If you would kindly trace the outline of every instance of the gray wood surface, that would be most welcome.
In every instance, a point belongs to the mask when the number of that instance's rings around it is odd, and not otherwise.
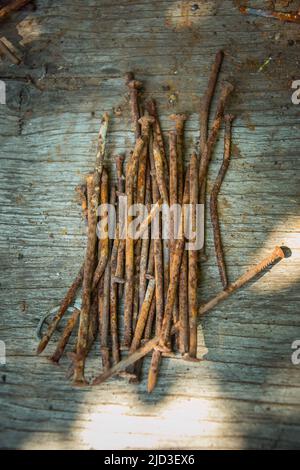
[[[36,11],[29,6],[1,24],[1,34],[22,50],[25,63],[16,67],[3,58],[0,65],[0,78],[7,84],[7,105],[0,105],[0,173],[1,325],[0,338],[7,345],[7,364],[0,366],[1,419],[0,447],[21,449],[173,448],[300,448],[300,367],[291,363],[292,341],[300,339],[299,302],[300,254],[299,221],[299,107],[291,103],[291,82],[299,77],[299,25],[242,16],[236,8],[237,1],[103,0],[36,0]],[[47,356],[54,346],[53,341],[42,357],[36,357],[35,329],[40,318],[60,300],[81,264],[85,245],[85,231],[74,189],[93,165],[100,117],[105,110],[111,114],[108,158],[118,151],[129,151],[133,141],[124,76],[126,71],[133,70],[145,86],[144,96],[157,98],[164,131],[170,130],[169,113],[184,110],[190,115],[187,125],[187,155],[198,136],[198,108],[214,55],[222,47],[226,55],[221,77],[235,82],[236,90],[228,108],[237,116],[234,126],[234,150],[231,165],[220,195],[223,238],[230,281],[271,251],[275,244],[288,246],[293,253],[257,282],[234,296],[205,317],[199,329],[199,354],[204,360],[198,364],[190,364],[177,359],[164,359],[157,390],[150,396],[146,394],[145,379],[138,387],[114,378],[98,388],[74,388],[66,377],[68,358],[58,368],[48,362]],[[200,300],[208,299],[221,288],[214,256],[211,229],[207,226],[207,262],[203,263]],[[222,142],[220,138],[211,166],[209,188],[222,160]],[[89,362],[90,376],[101,369],[97,345]],[[296,10],[300,2],[274,2],[279,9],[286,3]],[[272,58],[261,72],[260,67],[268,57]],[[121,116],[114,115],[113,110],[121,107]],[[250,5],[265,6],[268,2],[254,2]],[[171,105],[170,98],[174,93],[178,100]]]

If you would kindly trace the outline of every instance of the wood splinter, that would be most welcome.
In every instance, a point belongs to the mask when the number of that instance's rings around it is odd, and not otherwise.
[[[196,246],[188,250],[188,295],[189,317],[189,356],[192,358],[196,358],[197,354],[197,318],[198,304],[197,300],[198,262],[198,251]],[[190,163],[190,202],[192,214],[191,215],[191,225],[193,237],[193,240],[190,240],[190,244],[196,244],[197,234],[197,215],[196,208],[198,200],[198,160],[197,155],[193,153]]]
[[[206,144],[208,136],[208,129],[209,115],[212,101],[217,83],[222,64],[224,57],[223,51],[218,51],[215,57],[214,62],[212,66],[207,88],[205,93],[201,100],[200,111],[200,155],[204,154]]]
[[[124,347],[130,347],[132,335],[133,304],[134,296],[134,239],[131,233],[127,233],[125,247],[125,289],[124,312]],[[150,126],[153,121],[153,118],[145,116],[140,119],[140,123],[143,129],[142,136],[137,139],[133,153],[127,166],[125,189],[126,189],[127,202],[127,227],[130,227],[133,217],[128,212],[134,202],[134,181],[137,170],[138,161],[144,147],[147,143],[149,138]]]
[[[221,124],[224,112],[225,105],[230,95],[234,89],[234,86],[228,82],[224,82],[222,86],[220,96],[218,102],[217,108],[211,130],[209,136],[205,145],[204,150],[201,156],[199,167],[199,187],[200,195],[199,200],[200,204],[205,204],[206,186],[206,180],[208,169],[212,154],[213,149],[217,139],[218,134]]]
[[[169,349],[167,345],[170,335],[174,304],[175,304],[179,279],[181,262],[185,245],[186,244],[182,233],[181,237],[177,239],[174,246],[170,269],[170,281],[167,294],[167,298],[162,323],[158,336],[159,340],[157,347],[154,351],[152,358],[148,376],[148,384],[147,388],[149,393],[153,391],[156,385],[159,371],[159,367],[161,359],[161,352],[169,352]],[[183,198],[183,204],[187,203],[189,192],[189,174],[187,174]]]
[[[123,297],[123,285],[125,281],[124,278],[125,254],[125,240],[123,237],[122,229],[119,224],[119,236],[120,240],[118,246],[117,260],[116,265],[115,272],[113,273],[115,278],[115,282],[119,282],[118,291],[119,297]],[[118,199],[118,212],[120,209],[120,198],[125,195],[125,177],[123,173],[123,163],[125,158],[124,155],[117,155],[115,160],[116,164],[117,177],[118,181],[118,193],[117,191]],[[119,217],[119,211],[117,216]]]
[[[63,353],[71,335],[76,325],[80,315],[80,310],[76,308],[75,308],[64,329],[63,332],[54,352],[49,359],[54,363],[58,363],[63,354]]]
[[[109,240],[108,225],[100,221],[100,225],[98,247],[98,263],[93,276],[92,290],[94,291],[98,285],[99,281],[104,273],[108,261],[109,255]],[[106,170],[103,170],[101,179],[100,200],[100,207],[104,208],[108,203],[108,175]],[[105,214],[101,213],[102,217],[104,218]]]

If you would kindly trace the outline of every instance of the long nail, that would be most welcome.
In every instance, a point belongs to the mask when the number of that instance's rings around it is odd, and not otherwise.
[[[144,331],[146,325],[151,304],[153,295],[155,290],[155,279],[151,279],[148,284],[146,294],[142,305],[139,314],[131,346],[130,347],[130,354],[137,350],[140,344]]]
[[[138,90],[142,87],[142,83],[141,82],[134,79],[134,76],[132,72],[128,72],[126,77],[127,81],[127,85],[129,89],[132,118],[135,130],[135,136],[137,140],[140,137],[141,133],[141,129],[139,121],[140,116],[140,112],[138,98]]]
[[[146,108],[150,116],[154,117],[155,121],[153,125],[154,137],[159,147],[161,157],[163,161],[164,165],[164,169],[168,174],[168,164],[166,156],[164,141],[162,132],[159,120],[156,103],[154,99],[151,99],[146,102]],[[168,175],[165,177],[168,178]]]
[[[78,274],[70,287],[67,292],[61,303],[58,311],[49,325],[46,332],[43,336],[38,346],[37,350],[37,354],[39,354],[45,349],[58,325],[68,308],[72,303],[75,297],[77,291],[82,283],[84,270],[84,264],[80,269]]]
[[[121,228],[119,225],[119,230],[120,240],[118,246],[118,250],[116,267],[114,273],[115,279],[117,279],[123,280],[124,276],[125,252],[125,240],[121,236]],[[117,155],[115,159],[116,163],[116,167],[118,182],[118,196],[119,200],[118,209],[120,206],[120,198],[125,192],[125,177],[123,173],[123,164],[125,159],[124,155]],[[123,296],[123,285],[118,285],[118,294],[120,298]],[[119,216],[119,213],[116,215]],[[117,280],[114,282],[118,282]]]
[[[214,94],[222,64],[224,56],[223,51],[218,51],[215,57],[214,63],[212,65],[211,71],[209,79],[207,88],[204,95],[201,100],[200,111],[200,155],[203,155],[205,148],[208,136],[208,129],[209,115],[211,104]]]
[[[100,127],[98,135],[97,151],[95,165],[95,170],[97,173],[100,180],[102,173],[104,160],[106,147],[107,138],[107,134],[109,121],[109,117],[108,113],[104,113],[104,114],[101,120]]]
[[[177,131],[171,131],[169,134],[169,167],[170,175],[169,182],[169,186],[170,214],[170,227],[169,231],[170,249],[170,282],[172,281],[171,276],[171,268],[176,244],[175,223],[175,214],[173,209],[178,202],[179,204],[178,191],[178,136]],[[173,308],[173,322],[176,323],[179,317],[178,294],[176,296]],[[177,346],[178,344],[178,338],[176,338]],[[182,127],[184,122],[182,121]]]
[[[118,252],[119,240],[118,238],[115,238],[112,249],[111,254],[111,268],[110,291],[110,328],[111,332],[112,354],[112,361],[114,365],[120,361],[120,349],[119,345],[118,320],[118,285],[115,281],[115,279],[112,275],[116,268]]]
[[[125,249],[125,289],[124,312],[124,347],[130,347],[132,335],[132,319],[133,311],[134,289],[134,241],[132,234],[128,233],[126,238]],[[150,119],[143,119],[141,122],[144,132],[141,137],[137,139],[133,153],[127,166],[126,179],[125,188],[126,186],[127,204],[129,210],[134,202],[134,180],[137,170],[138,160],[144,147],[148,141],[150,132],[149,128],[151,124]],[[127,215],[127,226],[129,227],[134,217]]]
[[[160,194],[161,197],[167,205],[169,202],[169,198],[166,179],[164,164],[160,148],[156,139],[154,137],[153,144],[153,154],[155,169],[155,173],[156,179]]]
[[[156,333],[159,338],[159,349],[155,350],[153,353],[148,375],[148,392],[151,393],[154,389],[157,382],[162,351],[169,349],[167,345],[170,337],[171,326],[175,302],[177,297],[177,292],[179,280],[181,262],[185,245],[185,241],[183,236],[182,236],[176,240],[172,256],[170,274],[170,281],[168,289],[162,324],[158,334]],[[183,204],[187,203],[189,195],[189,173],[187,173],[183,198]]]
[[[235,116],[229,115],[224,116],[225,123],[224,150],[223,161],[211,192],[210,203],[210,208],[211,220],[213,229],[214,243],[217,262],[220,276],[223,287],[225,289],[227,288],[228,284],[225,262],[220,229],[218,209],[218,196],[220,189],[228,168],[231,154],[231,136],[232,122]]]
[[[99,188],[96,184],[96,174],[92,174],[87,176],[86,180],[87,186],[88,212],[88,227],[87,244],[82,291],[82,302],[77,342],[76,353],[78,359],[75,363],[74,372],[74,383],[85,383],[84,375],[85,357],[86,357],[88,341],[89,321],[89,315],[91,304],[91,299],[93,275],[96,256],[97,234],[96,235],[97,217],[97,210],[99,199]]]

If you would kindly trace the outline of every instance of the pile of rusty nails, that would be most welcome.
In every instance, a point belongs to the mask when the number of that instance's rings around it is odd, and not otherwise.
[[[87,384],[84,372],[87,357],[95,340],[99,337],[102,362],[102,373],[91,381],[93,385],[99,384],[114,374],[125,378],[134,383],[141,381],[143,360],[148,353],[152,353],[148,377],[148,391],[152,392],[156,385],[162,357],[174,355],[174,351],[188,361],[197,361],[197,319],[266,269],[284,257],[284,251],[278,247],[267,257],[232,283],[228,283],[222,246],[217,203],[218,196],[229,162],[231,151],[231,131],[233,116],[224,112],[227,101],[234,89],[233,85],[227,82],[222,83],[210,131],[208,125],[211,105],[223,59],[223,52],[219,50],[213,63],[207,89],[201,100],[199,154],[193,152],[186,170],[184,163],[184,129],[187,116],[183,114],[173,114],[174,130],[170,130],[167,153],[155,102],[152,98],[145,103],[143,115],[139,91],[142,85],[130,72],[126,77],[129,92],[132,116],[135,133],[135,145],[127,160],[125,176],[123,170],[124,156],[116,155],[117,188],[112,184],[110,189],[108,173],[104,165],[109,119],[108,114],[104,114],[100,127],[95,168],[86,178],[86,184],[77,189],[81,197],[83,214],[87,221],[87,245],[85,259],[77,276],[65,296],[56,314],[50,323],[37,348],[38,355],[44,350],[65,313],[73,303],[78,289],[82,286],[81,308],[74,307],[51,358],[54,363],[58,363],[64,352],[70,337],[78,322],[76,350],[68,355],[72,361],[72,371],[75,384]],[[223,289],[207,303],[198,306],[199,250],[187,250],[184,233],[179,237],[170,232],[168,241],[161,237],[161,227],[164,223],[160,208],[162,202],[171,205],[176,203],[192,205],[192,224],[196,205],[206,201],[206,182],[209,165],[222,122],[225,121],[224,144],[224,158],[210,196],[210,210],[217,262]],[[134,202],[153,207],[139,229],[141,233],[145,230],[151,231],[151,219],[154,213],[160,216],[160,237],[141,237],[136,241],[128,235],[123,239],[118,234],[118,223],[113,241],[103,234],[97,239],[96,229],[98,217],[97,205],[111,202],[118,210],[120,197],[126,193],[128,209]],[[124,311],[120,313],[120,303],[123,296]],[[124,326],[121,340],[120,323],[122,319]],[[131,222],[131,217],[127,212],[127,221]],[[183,214],[180,224],[185,223]]]

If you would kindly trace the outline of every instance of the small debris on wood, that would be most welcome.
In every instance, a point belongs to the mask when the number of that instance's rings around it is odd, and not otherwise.
[[[300,24],[300,16],[299,11],[297,12],[292,12],[288,13],[269,10],[258,9],[245,6],[240,6],[239,8],[240,12],[246,15],[251,15],[255,16],[268,18],[272,18],[285,22],[291,22],[295,23]]]

